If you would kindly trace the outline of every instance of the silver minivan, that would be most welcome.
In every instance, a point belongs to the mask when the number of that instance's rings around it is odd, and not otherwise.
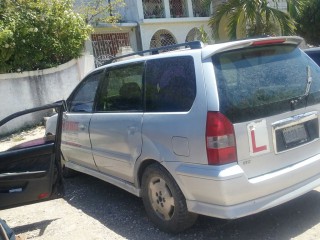
[[[320,152],[319,129],[320,95],[320,68],[298,47],[302,39],[298,37],[275,37],[244,40],[204,46],[199,41],[169,47],[175,49],[150,49],[149,55],[111,63],[96,69],[85,77],[67,100],[67,108],[63,118],[62,143],[62,155],[65,175],[71,174],[71,170],[83,172],[113,184],[142,198],[148,216],[161,230],[172,232],[180,232],[191,226],[196,220],[198,214],[227,219],[233,219],[256,213],[296,198],[320,185]],[[54,133],[54,126],[49,118],[46,131],[48,135]]]

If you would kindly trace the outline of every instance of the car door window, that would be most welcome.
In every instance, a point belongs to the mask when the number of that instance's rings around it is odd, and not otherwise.
[[[144,67],[144,63],[135,64],[114,68],[108,70],[107,75],[102,85],[101,91],[98,99],[96,111],[100,112],[103,111],[141,111],[143,107],[142,103],[143,75]]]
[[[194,101],[196,94],[196,82],[194,64],[193,58],[190,56],[185,56],[181,57],[175,57],[150,60],[147,62],[146,73],[146,112],[174,112],[189,111]]]
[[[103,73],[103,71],[101,71],[93,73],[83,80],[83,81],[75,91],[72,95],[71,99],[68,102],[69,111],[72,112],[92,112],[95,97],[98,85],[100,80]]]

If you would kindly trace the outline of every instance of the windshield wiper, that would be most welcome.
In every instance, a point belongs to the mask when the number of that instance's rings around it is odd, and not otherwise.
[[[310,94],[311,85],[313,80],[312,77],[311,71],[311,67],[309,66],[307,66],[307,81],[306,85],[305,92],[302,96],[300,96],[297,98],[290,101],[291,106],[291,110],[294,110],[296,105],[303,99],[305,99],[305,107],[307,106],[308,102],[308,98]]]

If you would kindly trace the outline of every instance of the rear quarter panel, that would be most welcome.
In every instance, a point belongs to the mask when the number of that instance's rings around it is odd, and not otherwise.
[[[206,94],[201,57],[201,51],[195,51],[187,55],[193,57],[195,66],[196,84],[196,98],[189,112],[164,112],[158,113],[146,112],[143,117],[142,136],[143,142],[142,153],[139,159],[142,162],[147,159],[153,159],[160,162],[188,162],[200,164],[207,164],[205,135],[207,107]],[[186,55],[182,53],[178,53],[172,56]]]

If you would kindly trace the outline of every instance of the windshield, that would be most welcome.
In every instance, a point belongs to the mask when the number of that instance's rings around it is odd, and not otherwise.
[[[290,45],[278,45],[274,46],[267,46],[256,48],[249,48],[221,53],[212,57],[215,70],[219,92],[220,106],[220,111],[226,115],[233,122],[240,122],[273,115],[292,110],[291,100],[304,95],[306,91],[309,67],[312,80],[309,97],[299,101],[294,107],[299,108],[312,104],[318,103],[320,100],[319,89],[320,91],[320,68],[313,62],[297,47]]]

